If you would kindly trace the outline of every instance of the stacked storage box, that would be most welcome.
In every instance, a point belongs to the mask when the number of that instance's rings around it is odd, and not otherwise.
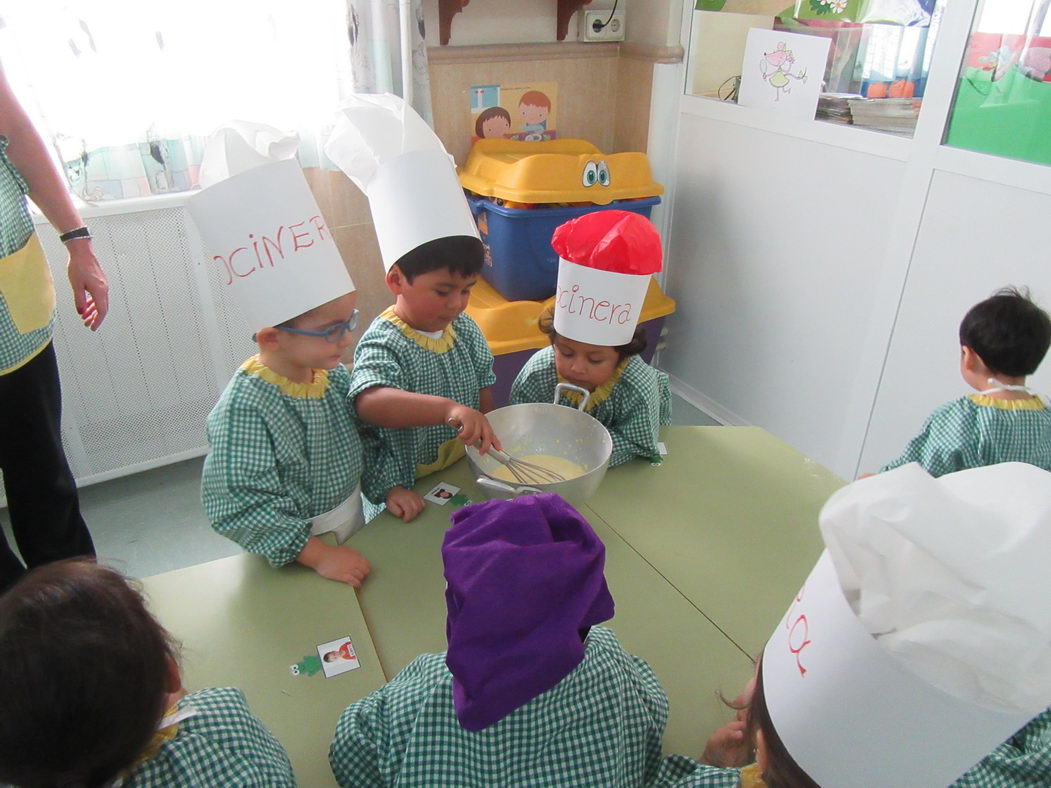
[[[593,211],[612,209],[629,210],[649,217],[652,206],[659,203],[663,187],[653,181],[646,154],[633,152],[606,155],[586,140],[562,139],[539,142],[526,142],[498,139],[477,140],[459,174],[487,252],[482,277],[509,301],[546,299],[555,293],[559,258],[550,245],[551,235],[561,223]]]

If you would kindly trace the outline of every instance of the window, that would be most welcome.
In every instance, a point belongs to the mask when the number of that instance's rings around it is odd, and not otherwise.
[[[129,0],[0,0],[0,59],[16,93],[54,149],[74,191],[86,200],[138,197],[194,187],[205,140],[216,127],[235,119],[269,124],[301,135],[300,159],[305,166],[317,165],[324,129],[351,84],[346,0],[185,0],[176,4],[142,3]]]

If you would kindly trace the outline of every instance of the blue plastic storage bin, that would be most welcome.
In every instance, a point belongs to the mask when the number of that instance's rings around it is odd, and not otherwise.
[[[468,195],[467,199],[478,226],[485,249],[485,262],[481,275],[507,300],[543,300],[555,294],[558,271],[558,256],[551,245],[551,238],[556,228],[567,221],[591,212],[614,209],[631,211],[649,218],[652,207],[660,203],[659,196],[633,200],[625,200],[608,204],[558,208],[517,209],[504,207],[489,200]]]

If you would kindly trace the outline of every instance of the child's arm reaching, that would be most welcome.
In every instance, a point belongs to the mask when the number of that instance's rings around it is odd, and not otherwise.
[[[354,406],[360,418],[372,424],[384,427],[417,427],[449,423],[453,420],[463,425],[458,437],[467,445],[480,444],[479,449],[483,455],[491,448],[502,448],[483,412],[444,397],[405,391],[397,388],[377,386],[369,388],[357,395]]]

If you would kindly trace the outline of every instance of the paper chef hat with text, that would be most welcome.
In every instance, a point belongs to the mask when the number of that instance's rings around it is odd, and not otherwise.
[[[336,126],[325,145],[325,153],[368,197],[384,266],[387,271],[405,255],[428,241],[449,237],[465,236],[480,240],[476,224],[455,171],[454,162],[432,129],[402,98],[389,94],[357,94],[344,103]]]
[[[554,329],[560,336],[586,343],[613,347],[630,343],[636,328],[652,274],[661,271],[662,252],[659,234],[651,222],[640,214],[619,210],[606,210],[589,213],[556,227],[551,242],[560,259],[553,314]]]
[[[899,785],[943,787],[951,783],[1051,704],[1051,573],[1046,566],[1051,550],[1051,473],[1025,463],[1008,463],[932,478],[916,463],[851,484],[834,494],[821,512],[820,525],[827,548],[764,649],[762,670],[767,704],[774,727],[795,761],[819,784],[841,788]]]
[[[244,311],[253,330],[281,323],[356,289],[295,157],[297,138],[260,124],[237,123],[216,132],[208,141],[202,166],[201,181],[206,188],[190,197],[186,206],[210,254],[212,263],[221,268],[221,279]]]

